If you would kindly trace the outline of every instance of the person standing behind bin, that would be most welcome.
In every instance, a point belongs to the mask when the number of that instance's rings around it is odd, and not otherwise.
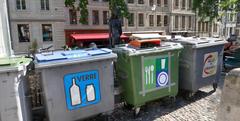
[[[116,7],[112,13],[109,23],[110,28],[109,37],[109,42],[110,48],[114,48],[116,44],[117,45],[120,44],[120,37],[122,33],[122,23],[120,19],[119,20],[120,11],[119,7]]]

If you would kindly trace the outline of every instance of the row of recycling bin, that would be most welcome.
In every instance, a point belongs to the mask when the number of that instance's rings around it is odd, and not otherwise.
[[[126,103],[131,105],[136,108],[141,106],[150,101],[168,96],[173,98],[177,95],[179,88],[195,92],[201,87],[215,83],[216,84],[220,78],[220,74],[222,66],[223,48],[225,41],[219,39],[209,38],[202,39],[198,38],[185,38],[176,40],[173,42],[161,42],[160,47],[143,48],[133,48],[127,45],[117,47],[112,50],[108,49],[99,49],[64,51],[59,51],[36,54],[34,63],[36,71],[41,73],[41,77],[46,109],[47,114],[49,121],[72,121],[82,119],[102,113],[110,111],[114,109],[114,67],[116,67],[116,72],[117,78],[120,82],[123,89],[123,96]],[[8,58],[0,61],[0,121],[31,121],[31,106],[28,102],[27,93],[26,75],[31,59],[25,58]]]

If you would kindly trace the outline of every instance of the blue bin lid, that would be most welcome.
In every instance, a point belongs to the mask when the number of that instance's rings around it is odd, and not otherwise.
[[[105,49],[97,49],[83,50],[79,50],[63,51],[56,51],[49,53],[40,53],[35,55],[37,62],[45,62],[61,60],[65,60],[79,58],[84,58],[93,56],[97,56],[111,53],[112,51],[109,49],[103,48]]]

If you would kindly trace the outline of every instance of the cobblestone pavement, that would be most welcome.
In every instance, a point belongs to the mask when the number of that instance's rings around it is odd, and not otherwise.
[[[221,94],[221,90],[223,85],[224,76],[222,76],[222,80],[220,82],[219,87],[216,92],[212,92],[212,86],[208,86],[201,89],[195,94],[191,100],[185,100],[181,94],[177,96],[176,100],[176,104],[174,105],[169,104],[169,101],[164,101],[166,100],[162,99],[152,102],[141,108],[140,115],[136,118],[133,117],[133,113],[131,110],[127,109],[121,104],[116,105],[116,109],[113,112],[110,117],[110,120],[115,121],[215,121],[218,106],[220,103]],[[92,121],[97,121],[102,120],[101,116],[99,116],[92,119],[88,119],[87,121],[91,120]]]

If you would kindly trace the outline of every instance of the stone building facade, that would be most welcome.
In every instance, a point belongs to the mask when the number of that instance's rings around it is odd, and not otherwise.
[[[12,46],[15,53],[20,53],[27,52],[29,47],[34,40],[36,40],[40,48],[45,47],[52,44],[55,49],[61,49],[65,44],[68,39],[70,34],[75,33],[93,33],[108,32],[108,21],[110,17],[110,13],[108,7],[108,0],[89,0],[87,6],[89,15],[88,16],[88,24],[83,24],[79,23],[79,19],[80,13],[64,6],[64,0],[8,0],[10,20],[10,27],[12,42]],[[197,33],[199,25],[198,24],[195,13],[191,10],[192,6],[192,0],[126,0],[130,14],[129,19],[122,19],[123,26],[122,27],[124,34],[141,33],[177,34],[186,35],[193,35]],[[199,26],[204,26],[200,28],[208,27],[206,23]],[[205,28],[204,30],[209,30]]]
[[[60,49],[65,43],[64,31],[65,17],[64,0],[8,0],[9,10],[10,27],[12,42],[12,47],[16,55],[17,54],[27,52],[29,47],[34,40],[36,40],[38,44],[38,47],[41,48],[46,46],[53,45],[54,50],[55,49]]]

